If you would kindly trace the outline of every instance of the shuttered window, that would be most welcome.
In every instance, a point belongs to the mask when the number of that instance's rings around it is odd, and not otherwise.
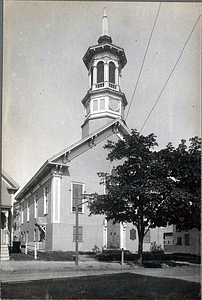
[[[77,183],[72,183],[72,211],[75,212],[76,210],[76,205],[78,205],[78,212],[83,212],[83,205],[80,204],[82,204],[82,200],[83,196],[82,197],[83,191],[83,184]]]

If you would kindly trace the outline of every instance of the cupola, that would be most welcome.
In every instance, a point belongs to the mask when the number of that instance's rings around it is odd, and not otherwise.
[[[104,8],[104,13],[102,19],[102,35],[99,37],[97,45],[89,47],[83,58],[83,61],[88,71],[89,83],[89,89],[82,101],[85,109],[85,119],[82,128],[82,136],[83,138],[105,125],[113,119],[118,118],[124,120],[124,112],[127,102],[125,94],[121,92],[120,80],[121,78],[121,71],[127,62],[126,56],[123,48],[118,47],[112,43],[112,39],[108,33],[108,18],[106,12],[106,8]]]

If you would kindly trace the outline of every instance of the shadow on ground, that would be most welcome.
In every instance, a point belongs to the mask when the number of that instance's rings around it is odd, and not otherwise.
[[[46,280],[11,283],[2,283],[1,288],[1,299],[139,299],[143,299],[152,300],[156,299],[167,300],[187,300],[200,299],[200,284],[176,279],[154,277],[127,273],[123,273],[121,274],[101,275],[72,278]]]

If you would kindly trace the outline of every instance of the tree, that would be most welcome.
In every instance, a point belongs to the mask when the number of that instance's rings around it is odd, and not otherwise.
[[[134,224],[137,228],[139,241],[138,250],[140,263],[142,262],[143,242],[144,237],[150,228],[152,228],[180,223],[183,219],[180,212],[180,217],[177,217],[177,210],[182,207],[184,208],[183,213],[187,214],[186,221],[190,220],[187,209],[192,207],[193,213],[197,206],[192,198],[195,192],[192,183],[187,191],[186,187],[191,178],[198,187],[198,185],[189,173],[189,168],[185,165],[189,160],[189,167],[197,161],[198,163],[198,149],[197,139],[192,140],[189,151],[186,151],[184,140],[175,150],[170,142],[165,150],[155,151],[154,147],[158,146],[155,135],[151,134],[147,136],[140,135],[136,130],[132,130],[131,135],[125,135],[124,138],[116,143],[110,141],[103,147],[109,150],[108,158],[111,162],[117,160],[121,162],[116,169],[116,174],[109,175],[105,179],[107,187],[107,193],[102,195],[95,193],[90,195],[90,202],[89,204],[90,214],[102,214],[106,215],[107,220],[112,220],[115,222],[129,222]],[[198,170],[193,170],[194,176],[198,176]],[[185,198],[189,195],[188,200]]]
[[[195,228],[199,230],[201,229],[200,215],[201,201],[201,138],[195,137],[189,140],[191,145],[187,148],[185,140],[181,140],[181,144],[175,149],[170,142],[165,149],[159,151],[159,158],[164,161],[167,167],[167,172],[169,176],[173,179],[174,183],[172,193],[170,196],[170,209],[169,224],[176,224],[179,229],[184,230]]]

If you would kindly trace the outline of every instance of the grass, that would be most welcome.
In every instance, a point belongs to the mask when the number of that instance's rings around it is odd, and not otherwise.
[[[198,283],[175,279],[154,277],[128,273],[118,274],[90,276],[81,277],[49,280],[32,281],[19,283],[2,283],[1,289],[2,299],[80,299],[140,299],[155,300],[159,299],[164,300],[187,300],[200,299],[200,284]]]
[[[143,266],[147,268],[160,268],[165,265],[170,266],[168,267],[184,266],[184,262],[200,264],[200,257],[195,255],[183,254],[160,254],[156,253],[154,254],[150,252],[144,252],[143,255]],[[48,252],[37,252],[38,260],[49,261],[74,261],[75,252],[71,251],[64,252],[60,251],[52,251]],[[95,258],[100,261],[106,261],[110,262],[113,261],[121,262],[121,250],[109,250],[102,253],[98,255],[92,252],[85,253],[79,252],[80,255],[84,254],[87,255],[93,259]],[[34,260],[34,256],[33,253],[28,253],[28,255],[21,253],[13,253],[10,257],[11,260],[20,261]],[[136,264],[138,259],[138,254],[134,254],[126,251],[124,255],[124,262],[131,262]]]
[[[74,252],[70,251],[65,252],[59,251],[51,251],[49,252],[37,252],[37,257],[38,260],[51,261],[73,261],[74,259]],[[13,253],[9,256],[11,260],[20,261],[34,260],[34,254],[30,252],[27,255],[23,253]]]

